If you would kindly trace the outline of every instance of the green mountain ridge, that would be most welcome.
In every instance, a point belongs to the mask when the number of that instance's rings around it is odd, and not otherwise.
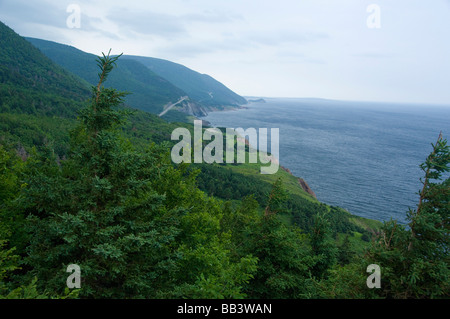
[[[200,74],[181,65],[169,61],[153,58],[129,56],[123,56],[117,63],[116,72],[112,74],[107,85],[125,91],[132,92],[125,100],[129,106],[155,114],[163,114],[164,119],[176,121],[190,121],[180,113],[200,117],[206,115],[208,111],[238,106],[247,103],[245,99],[228,89],[224,85],[207,75]],[[34,38],[25,38],[53,61],[93,85],[96,80],[96,72],[95,55],[80,50],[74,47],[50,41]],[[163,112],[168,106],[177,102],[186,95],[190,98],[170,109],[167,113]]]
[[[21,113],[38,115],[75,116],[74,110],[80,107],[82,101],[89,97],[89,85],[62,67],[55,64],[35,47],[26,41],[5,25],[0,23],[0,107],[1,112]]]
[[[172,82],[173,84],[182,89],[191,97],[200,103],[212,109],[216,108],[223,109],[228,107],[226,106],[236,107],[247,104],[247,100],[230,90],[223,84],[206,74],[202,74],[198,72],[194,71],[183,65],[169,61],[157,58],[128,55],[123,55],[123,59],[132,59],[138,61],[149,68],[149,69]]]
[[[132,93],[126,97],[125,102],[132,107],[156,114],[162,112],[164,105],[176,102],[181,97],[187,95],[184,91],[175,86],[168,81],[154,73],[136,61],[122,59],[117,62],[116,72],[111,75],[106,87],[113,87]],[[71,46],[34,38],[25,38],[54,62],[87,81],[90,85],[94,85],[97,80],[97,66],[95,62],[96,55],[84,52]]]

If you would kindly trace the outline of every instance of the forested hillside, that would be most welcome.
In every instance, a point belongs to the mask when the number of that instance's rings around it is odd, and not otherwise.
[[[125,102],[132,107],[152,113],[157,114],[163,110],[163,106],[168,103],[174,103],[183,96],[187,95],[185,92],[168,81],[153,72],[140,63],[133,60],[120,59],[117,63],[116,69],[109,79],[108,83],[104,83],[108,87],[114,87],[121,90],[134,93],[125,98]],[[82,51],[70,46],[33,38],[25,38],[54,62],[85,80],[91,85],[95,85],[98,79],[97,74],[96,56]]]
[[[140,62],[154,72],[165,78],[188,93],[192,98],[208,107],[223,109],[229,106],[237,106],[247,104],[246,99],[233,92],[224,85],[206,74],[201,74],[186,67],[180,64],[165,60],[156,58],[136,56],[124,56],[123,59],[131,59]]]
[[[125,102],[132,107],[156,114],[163,112],[163,107],[176,102],[183,96],[190,97],[167,114],[164,118],[173,121],[186,121],[186,114],[199,116],[204,115],[208,110],[239,106],[248,103],[245,99],[232,91],[208,75],[198,73],[182,65],[165,60],[147,57],[131,56],[124,56],[117,63],[116,72],[111,75],[108,86],[133,93],[125,98]],[[87,53],[70,46],[34,38],[25,38],[54,62],[82,78],[92,85],[96,82],[96,74],[95,55]]]
[[[0,108],[1,112],[53,116],[75,116],[74,110],[81,107],[81,102],[89,96],[89,88],[88,84],[54,63],[46,57],[35,47],[16,34],[10,29],[0,22],[0,84]]]

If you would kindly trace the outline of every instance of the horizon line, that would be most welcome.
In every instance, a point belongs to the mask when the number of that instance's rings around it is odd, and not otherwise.
[[[296,100],[294,99],[303,100],[316,100],[333,101],[340,102],[363,103],[371,103],[388,104],[415,105],[422,106],[426,105],[435,106],[443,106],[450,107],[450,102],[419,102],[397,101],[375,100],[368,100],[346,99],[330,98],[316,97],[306,96],[302,97],[284,96],[270,96],[248,95],[240,95],[246,99],[289,99]]]

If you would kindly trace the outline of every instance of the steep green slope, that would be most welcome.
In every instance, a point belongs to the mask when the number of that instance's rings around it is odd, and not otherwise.
[[[296,224],[304,231],[310,231],[313,225],[314,216],[319,212],[327,214],[330,221],[333,232],[343,234],[350,234],[360,236],[364,235],[365,240],[370,237],[369,233],[372,233],[381,227],[382,223],[380,222],[353,215],[341,208],[322,203],[303,189],[298,180],[300,179],[281,167],[275,174],[261,174],[260,171],[261,163],[248,163],[238,164],[199,164],[195,165],[201,170],[198,180],[199,187],[211,196],[215,196],[225,200],[238,201],[247,196],[252,195],[260,205],[262,210],[267,204],[268,196],[273,185],[277,180],[281,180],[283,187],[289,194],[286,204],[286,213],[279,216],[287,224]]]
[[[90,97],[90,83],[55,63],[33,45],[4,24],[0,23],[0,143],[16,148],[22,152],[29,151],[32,146],[41,146],[45,144],[52,143],[57,155],[64,156],[68,148],[68,132],[75,126],[75,118],[79,111]],[[130,117],[124,131],[126,136],[137,141],[139,145],[146,146],[153,141],[159,143],[170,140],[170,133],[175,126],[170,124],[154,115],[146,112],[135,110],[135,114]],[[98,72],[94,56],[80,53],[78,58],[87,58],[86,63],[81,64],[78,69],[90,81],[94,82]],[[133,79],[146,81],[149,73],[144,67],[133,61],[127,61],[122,69],[122,76],[127,72],[133,72]],[[75,64],[80,61],[68,59],[67,61]],[[92,76],[86,71],[81,67],[85,67],[92,72]],[[156,76],[163,84],[168,82]],[[60,53],[63,60],[65,50],[62,50]],[[115,78],[111,75],[111,82]]]
[[[205,106],[219,108],[242,105],[248,103],[245,99],[229,89],[224,85],[206,74],[201,74],[186,67],[180,64],[174,63],[166,60],[148,57],[125,55],[123,59],[133,59],[145,65],[152,71],[168,80],[178,87],[184,90],[189,96]]]
[[[71,74],[61,67],[55,64],[35,47],[25,40],[0,21],[0,112],[7,112],[25,114],[60,116],[74,116],[82,101],[89,97],[89,89],[87,83]]]
[[[140,63],[136,61],[128,59],[120,59],[117,63],[117,67],[108,80],[107,87],[112,87],[132,93],[126,97],[126,103],[132,107],[152,113],[157,114],[163,110],[163,106],[169,103],[174,103],[182,97],[188,95],[183,91],[165,79],[151,71]],[[31,43],[37,47],[43,53],[56,63],[84,79],[92,85],[96,84],[98,68],[95,62],[96,56],[82,51],[70,46],[44,40],[32,38],[25,38]]]
[[[73,123],[78,111],[90,96],[90,91],[88,83],[54,63],[31,44],[0,21],[0,143],[15,145],[23,154],[23,147],[40,146],[54,140],[56,153],[63,154],[66,150],[68,138],[66,133]]]

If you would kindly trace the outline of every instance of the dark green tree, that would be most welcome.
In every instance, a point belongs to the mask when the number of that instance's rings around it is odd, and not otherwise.
[[[313,228],[310,234],[310,240],[312,252],[315,259],[315,264],[312,269],[312,274],[317,278],[326,277],[328,271],[337,261],[338,250],[331,233],[330,224],[325,213],[317,213],[314,217],[314,223]]]
[[[59,298],[69,298],[76,297],[78,292],[75,290],[70,293],[66,290],[64,296],[50,296],[44,291],[38,291],[37,286],[37,278],[33,278],[29,281],[21,284],[14,273],[20,271],[21,267],[19,266],[21,257],[18,253],[23,250],[23,246],[25,242],[24,235],[24,221],[21,215],[15,207],[16,200],[20,193],[20,175],[24,169],[25,163],[16,155],[14,150],[7,150],[0,144],[0,299],[36,299]],[[11,242],[19,245],[19,249]]]
[[[119,108],[126,93],[102,86],[118,58],[107,55],[98,59],[100,71],[98,85],[92,88],[92,96],[90,105],[81,111],[80,124],[72,134],[72,145],[68,159],[59,164],[51,154],[44,154],[31,163],[28,176],[29,186],[24,193],[23,201],[27,211],[31,236],[26,265],[32,269],[30,273],[42,278],[46,288],[55,291],[64,290],[67,276],[66,267],[70,264],[80,265],[82,273],[82,284],[81,297],[139,297],[151,295],[158,285],[152,279],[159,278],[170,271],[171,262],[166,261],[172,257],[169,247],[177,232],[179,209],[167,209],[163,204],[164,196],[156,192],[152,186],[155,176],[164,176],[172,164],[168,160],[161,162],[157,155],[163,151],[151,146],[143,155],[133,149],[129,143],[119,137],[119,125],[124,123],[124,117],[127,112]]]
[[[297,229],[284,225],[278,214],[284,213],[284,205],[287,195],[279,178],[273,185],[272,190],[268,196],[268,204],[265,209],[263,216],[261,216],[248,236],[247,249],[258,258],[258,270],[254,277],[245,288],[250,298],[280,299],[291,298],[300,298],[305,292],[305,284],[309,277],[309,270],[313,261],[308,249],[305,245],[305,240]]]
[[[285,205],[288,198],[288,193],[283,187],[282,182],[279,177],[272,186],[271,192],[268,196],[268,202],[264,212],[265,218],[271,215],[275,215],[278,213],[284,212],[286,209]]]
[[[351,243],[349,239],[349,235],[347,234],[346,234],[342,243],[338,248],[338,260],[339,264],[343,266],[350,263],[351,260],[355,253],[352,247]]]
[[[100,69],[98,85],[92,88],[92,97],[89,105],[81,111],[77,128],[72,132],[70,151],[66,160],[58,161],[51,149],[30,158],[26,178],[28,186],[22,191],[21,202],[28,221],[27,227],[30,232],[28,254],[25,260],[29,275],[38,277],[40,288],[55,292],[63,291],[66,286],[66,267],[71,264],[77,264],[81,269],[81,297],[98,298],[157,298],[161,297],[224,298],[243,297],[241,285],[249,280],[255,268],[255,258],[244,256],[235,262],[230,259],[230,241],[226,234],[220,235],[221,203],[207,196],[195,187],[195,173],[188,174],[184,166],[175,168],[170,158],[170,151],[163,145],[151,145],[144,150],[138,150],[120,135],[120,128],[129,112],[120,105],[125,94],[103,85],[119,56],[111,57],[107,54],[97,60]]]
[[[23,163],[16,154],[15,154],[10,150],[6,150],[4,146],[0,144],[0,240],[5,240],[10,238],[14,232],[15,225],[14,216],[11,212],[13,207],[12,203],[17,197],[20,190],[19,179],[19,175],[23,167]]]
[[[440,135],[436,143],[432,145],[432,151],[424,163],[420,166],[424,173],[423,187],[419,194],[419,204],[415,210],[409,210],[407,217],[409,222],[407,226],[399,224],[393,220],[385,224],[378,239],[368,252],[368,262],[378,264],[381,268],[382,287],[379,292],[381,296],[397,298],[437,298],[450,297],[449,243],[450,179],[447,175],[450,170],[450,151],[446,140]]]

